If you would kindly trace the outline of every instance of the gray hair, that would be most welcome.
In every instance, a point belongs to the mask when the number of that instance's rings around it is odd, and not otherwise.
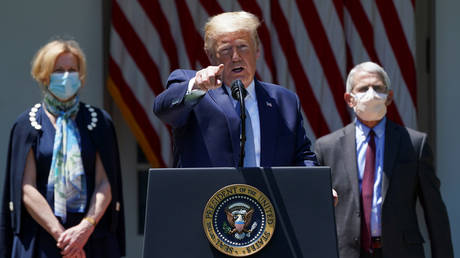
[[[356,72],[363,71],[368,73],[372,73],[376,74],[380,77],[387,89],[387,90],[391,90],[391,85],[390,80],[387,74],[383,68],[377,64],[373,62],[367,61],[369,62],[364,62],[357,65],[352,69],[348,75],[346,83],[346,92],[349,93],[351,92],[354,86],[354,78],[353,78]]]

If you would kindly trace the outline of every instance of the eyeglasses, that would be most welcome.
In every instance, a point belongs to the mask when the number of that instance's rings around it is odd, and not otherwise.
[[[382,84],[383,85],[362,85],[357,87],[356,86],[354,90],[357,92],[367,92],[371,87],[375,92],[380,93],[386,93],[388,89],[387,88],[386,86]]]

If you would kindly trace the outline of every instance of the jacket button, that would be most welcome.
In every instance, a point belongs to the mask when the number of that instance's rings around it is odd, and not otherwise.
[[[9,204],[9,209],[12,213],[14,210],[14,205],[12,201],[10,201]]]
[[[355,213],[357,217],[360,217],[360,211],[356,211]]]

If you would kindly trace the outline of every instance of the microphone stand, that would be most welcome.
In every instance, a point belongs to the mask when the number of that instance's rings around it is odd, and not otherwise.
[[[245,154],[246,131],[245,124],[246,119],[245,106],[244,97],[245,99],[246,94],[243,83],[239,80],[235,80],[231,85],[232,97],[237,100],[240,104],[240,117],[241,121],[240,140],[240,157],[238,167],[243,167]]]

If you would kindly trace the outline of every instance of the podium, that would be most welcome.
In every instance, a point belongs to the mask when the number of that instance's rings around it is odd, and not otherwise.
[[[272,168],[198,168],[174,169],[150,169],[148,182],[147,203],[143,256],[147,258],[186,257],[206,258],[217,257],[230,257],[219,251],[209,242],[203,227],[203,218],[205,207],[209,199],[217,192],[224,187],[235,184],[245,184],[256,188],[265,194],[270,200],[276,215],[276,226],[269,242],[259,251],[247,257],[275,257],[288,258],[292,257],[333,258],[338,257],[337,241],[335,225],[333,201],[331,190],[330,167],[274,167]]]

